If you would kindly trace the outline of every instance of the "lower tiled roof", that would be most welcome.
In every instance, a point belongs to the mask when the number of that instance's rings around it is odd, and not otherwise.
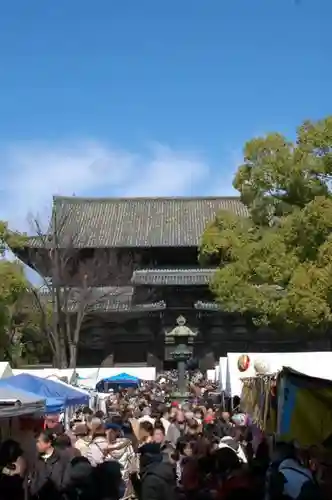
[[[131,282],[136,285],[172,286],[201,286],[208,285],[216,271],[215,269],[195,268],[197,269],[184,268],[180,269],[143,269],[134,271]]]
[[[79,305],[86,301],[87,306],[86,309],[86,313],[97,312],[122,312],[157,311],[166,309],[166,303],[162,301],[140,304],[133,304],[132,300],[134,289],[133,287],[95,287],[86,292],[78,288],[74,288],[70,290],[70,297],[67,304],[63,304],[68,308],[68,312],[77,312]],[[50,292],[47,287],[43,287],[40,293],[46,298],[50,297]]]

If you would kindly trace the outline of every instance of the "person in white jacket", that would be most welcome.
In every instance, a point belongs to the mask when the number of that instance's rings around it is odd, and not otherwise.
[[[85,457],[89,460],[91,465],[94,467],[104,462],[107,455],[108,446],[109,444],[106,435],[106,430],[103,422],[98,418],[93,418],[90,425],[91,430],[90,434],[91,436],[91,440],[88,446],[85,451]]]
[[[131,462],[135,459],[135,455],[131,440],[123,437],[121,428],[118,424],[112,423],[106,423],[106,428],[108,443],[108,453],[106,458],[109,460],[115,460],[120,463],[122,472],[122,476],[125,481],[127,481],[129,476],[129,471]]]

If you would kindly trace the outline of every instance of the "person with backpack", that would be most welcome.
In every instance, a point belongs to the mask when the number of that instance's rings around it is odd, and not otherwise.
[[[276,444],[274,456],[267,474],[267,491],[266,500],[322,500],[322,492],[311,471],[300,463],[297,457],[295,446],[291,443],[280,442]]]
[[[85,452],[85,457],[89,460],[90,464],[94,467],[104,462],[107,456],[108,452],[108,448],[109,444],[106,435],[106,431],[105,426],[102,420],[98,418],[93,418],[90,425],[91,432],[90,430],[91,439],[89,444]]]

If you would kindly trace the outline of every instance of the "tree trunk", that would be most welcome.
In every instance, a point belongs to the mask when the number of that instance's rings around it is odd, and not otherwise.
[[[66,340],[64,335],[63,332],[60,332],[60,343],[59,341],[60,347],[60,357],[61,369],[69,367],[68,366],[68,359],[66,345]]]
[[[61,331],[61,329],[57,324],[56,329],[57,329],[53,339],[54,347],[54,363],[55,367],[59,369],[63,369],[68,367],[68,359],[65,339],[64,336]]]
[[[81,325],[84,317],[85,309],[85,304],[77,314],[75,328],[73,333],[71,335],[70,328],[72,325],[68,322],[69,330],[68,331],[67,337],[70,335],[68,342],[69,346],[69,368],[76,370],[77,364],[77,355],[78,347],[80,336]],[[70,320],[69,316],[67,321],[71,321]]]
[[[67,366],[68,366],[66,353],[64,351],[64,346],[59,343],[53,357],[53,364],[55,368],[62,369],[67,368]]]
[[[69,346],[69,368],[74,369],[75,371],[77,364],[77,344],[73,343],[72,342]]]

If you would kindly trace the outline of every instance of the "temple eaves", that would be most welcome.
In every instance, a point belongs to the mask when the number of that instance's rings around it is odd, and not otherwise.
[[[205,286],[209,285],[215,274],[216,269],[212,268],[180,268],[178,269],[141,269],[134,271],[131,281],[132,284],[138,286]]]
[[[129,312],[145,312],[162,311],[166,309],[166,304],[163,300],[155,302],[151,302],[139,304],[133,302],[134,287],[126,286],[128,287],[92,287],[88,291],[77,288],[72,288],[60,289],[60,300],[62,300],[61,294],[65,293],[67,298],[64,298],[61,306],[66,309],[68,313],[74,313],[78,311],[80,307],[84,307],[86,315],[93,313]],[[39,291],[40,295],[46,300],[51,300],[51,291],[46,287],[42,287]]]
[[[91,295],[87,299],[85,294],[84,297],[88,304],[86,308],[86,314],[95,313],[104,313],[121,312],[125,313],[138,312],[155,312],[167,310],[167,303],[163,300],[145,303],[137,303],[133,301],[134,287],[95,287],[91,289]],[[80,305],[82,291],[78,288],[68,289],[66,293],[70,292],[70,297],[64,305],[67,309],[69,313],[74,313],[79,309]],[[197,301],[193,304],[193,308],[199,311],[214,312],[221,311],[221,307],[217,302]],[[51,300],[51,295],[50,290],[42,286],[39,292],[45,300]]]

